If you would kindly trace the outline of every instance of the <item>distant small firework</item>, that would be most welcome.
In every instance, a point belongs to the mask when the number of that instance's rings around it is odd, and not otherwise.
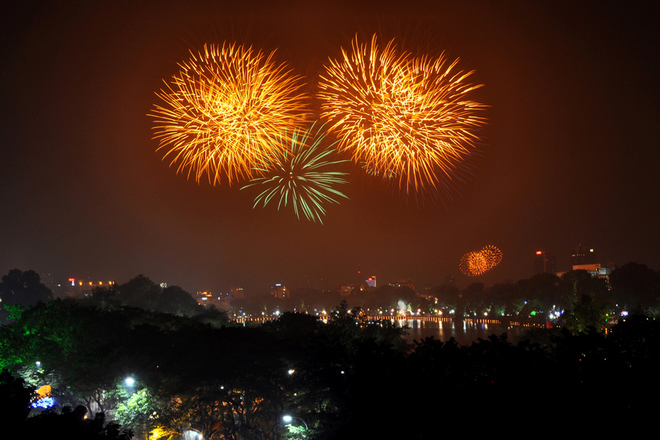
[[[472,251],[463,255],[458,266],[463,274],[470,276],[480,276],[500,263],[502,259],[502,252],[496,247],[492,245],[488,245],[479,251]]]
[[[294,130],[292,136],[284,135],[280,142],[290,141],[289,150],[280,152],[269,159],[265,166],[255,171],[262,176],[253,179],[241,189],[257,186],[266,188],[255,197],[254,208],[261,204],[265,207],[272,201],[276,200],[278,209],[291,205],[298,219],[303,214],[308,220],[321,223],[326,212],[324,203],[338,203],[338,198],[349,198],[335,187],[347,183],[346,177],[348,173],[337,171],[333,167],[348,161],[340,159],[332,160],[331,156],[336,154],[335,142],[325,147],[321,145],[325,137],[321,127],[316,133],[312,133],[314,124],[308,130]]]
[[[472,72],[456,71],[458,60],[448,64],[444,56],[434,59],[426,56],[414,58],[411,53],[397,51],[393,39],[381,50],[375,34],[368,45],[355,38],[349,51],[342,49],[343,59],[331,60],[319,82],[322,117],[329,122],[329,129],[340,137],[339,149],[351,151],[353,160],[361,164],[371,174],[378,175],[389,181],[395,178],[399,189],[407,194],[440,191],[447,194],[465,163],[466,158],[474,153],[477,137],[472,131],[485,123],[485,119],[477,114],[487,106],[470,100],[470,92],[482,86],[464,83]]]
[[[205,175],[214,186],[226,178],[229,185],[241,178],[251,178],[255,165],[264,164],[269,156],[282,150],[277,134],[287,132],[300,125],[307,117],[307,97],[300,91],[302,84],[299,77],[291,76],[285,64],[275,64],[273,51],[267,55],[248,47],[226,43],[221,46],[205,45],[203,51],[196,54],[192,52],[190,60],[179,64],[180,69],[165,89],[155,94],[165,103],[155,106],[150,116],[154,118],[154,138],[159,140],[158,150],[167,149],[164,157],[171,157],[171,165],[178,163],[177,173],[187,169],[188,177],[194,176],[197,182]]]

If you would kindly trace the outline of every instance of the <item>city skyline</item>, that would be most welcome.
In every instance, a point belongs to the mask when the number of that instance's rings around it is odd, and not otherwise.
[[[273,289],[284,287],[294,291],[298,289],[309,289],[323,291],[343,291],[350,286],[355,287],[361,286],[377,287],[376,280],[380,280],[378,286],[387,285],[391,286],[414,285],[414,290],[419,292],[449,283],[454,285],[456,275],[451,275],[444,279],[433,283],[417,284],[413,277],[396,277],[389,279],[382,279],[376,274],[369,274],[359,271],[334,285],[319,286],[307,285],[286,285],[277,280],[283,277],[275,277],[269,285],[264,284],[259,291],[249,291],[249,295],[262,295],[270,292],[272,296]],[[590,259],[590,263],[574,261],[575,250],[566,256],[566,260],[571,260],[567,266],[558,271],[555,262],[556,256],[538,249],[531,258],[529,262],[533,269],[526,278],[499,280],[494,283],[507,282],[517,282],[544,273],[553,274],[560,277],[567,272],[580,269],[590,271],[596,266],[606,268],[610,271],[631,262],[621,263],[599,261],[597,257]],[[146,277],[162,288],[169,286],[179,286],[175,283],[170,283],[165,279],[157,281],[142,273],[134,275],[128,279],[119,280],[111,279],[94,279],[86,276],[62,278],[56,278],[50,273],[40,273],[41,281],[56,294],[61,294],[72,286],[76,288],[89,291],[97,287],[104,287],[119,286],[141,275]],[[214,286],[207,286],[188,291],[193,296],[208,292],[216,294],[225,294],[235,289],[243,290],[244,286],[239,286],[228,281]],[[482,275],[470,275],[461,287],[465,287],[468,283],[477,283],[485,281]],[[492,285],[485,284],[486,289]],[[589,251],[595,252],[594,248]]]
[[[15,4],[3,7],[2,130],[0,199],[5,210],[0,225],[0,272],[16,268],[68,278],[113,279],[120,284],[140,274],[188,290],[228,290],[231,285],[262,292],[278,281],[292,287],[333,288],[362,273],[384,281],[413,277],[418,285],[437,285],[452,276],[460,286],[478,280],[486,285],[533,276],[535,251],[541,250],[555,256],[558,271],[570,270],[570,253],[579,243],[595,248],[601,264],[638,262],[660,270],[657,193],[660,187],[654,168],[659,158],[658,40],[650,11],[641,5],[587,2],[407,2],[328,2],[266,4],[255,0],[238,4],[199,1],[162,3],[148,0],[134,5],[83,2]],[[486,106],[486,124],[479,129],[479,150],[465,182],[451,199],[421,206],[368,176],[352,173],[345,190],[348,199],[329,206],[321,224],[300,219],[291,212],[270,207],[253,209],[253,200],[236,186],[212,185],[180,175],[158,151],[149,112],[157,101],[156,94],[177,71],[178,64],[208,43],[236,42],[275,54],[276,60],[287,63],[313,91],[323,66],[356,36],[376,34],[414,53],[460,58],[460,68],[473,73],[470,80],[483,85],[475,94]],[[468,277],[459,271],[461,255],[493,245],[502,251],[501,263],[480,277]]]

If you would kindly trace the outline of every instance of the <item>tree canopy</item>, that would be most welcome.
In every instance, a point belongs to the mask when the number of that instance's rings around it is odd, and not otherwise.
[[[34,270],[21,271],[20,269],[13,269],[3,276],[0,285],[0,302],[4,307],[0,308],[0,324],[10,316],[10,311],[6,308],[14,306],[29,307],[41,302],[45,302],[53,299],[53,292],[41,282],[40,277]]]
[[[227,321],[223,312],[211,309],[193,316],[161,311],[154,305],[166,291],[142,276],[114,289],[99,290],[86,300],[57,299],[28,306],[0,330],[0,414],[8,417],[6,426],[24,427],[28,433],[67,432],[71,438],[104,438],[121,440],[148,435],[178,438],[191,428],[208,438],[259,439],[435,438],[440,431],[445,435],[490,434],[506,420],[514,420],[516,429],[537,429],[538,420],[557,420],[593,427],[601,418],[585,410],[607,404],[607,411],[621,415],[627,421],[648,417],[652,409],[645,398],[660,390],[660,324],[651,316],[634,314],[605,329],[601,326],[609,295],[578,271],[561,278],[546,276],[487,288],[476,282],[466,289],[442,288],[445,299],[460,302],[468,309],[486,307],[489,302],[514,303],[517,294],[544,307],[545,294],[569,305],[559,328],[545,329],[543,339],[532,333],[511,343],[505,332],[461,346],[453,339],[442,341],[430,337],[409,345],[401,328],[359,320],[360,309],[343,300],[324,321],[303,312],[285,312],[276,320],[260,325],[241,325]],[[48,384],[58,408],[40,411],[26,406],[36,401],[35,388]],[[284,413],[305,421],[295,426],[282,423]],[[135,307],[146,295],[157,301],[147,308]],[[390,287],[381,291],[403,299],[405,292]],[[177,287],[170,292],[176,297],[187,294]]]

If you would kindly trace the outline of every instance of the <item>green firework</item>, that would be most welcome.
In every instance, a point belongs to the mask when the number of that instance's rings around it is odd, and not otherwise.
[[[323,223],[322,218],[326,212],[324,205],[328,203],[339,203],[339,198],[349,198],[335,187],[347,183],[347,173],[334,170],[336,166],[349,160],[332,159],[337,141],[325,147],[321,145],[325,137],[322,126],[313,134],[314,124],[307,130],[296,129],[290,137],[285,133],[280,137],[280,141],[288,140],[289,149],[269,158],[266,165],[253,170],[262,177],[255,177],[241,189],[257,186],[265,188],[255,198],[253,209],[260,205],[266,207],[269,203],[277,201],[277,210],[291,206],[296,216],[300,219],[302,213],[308,220]]]

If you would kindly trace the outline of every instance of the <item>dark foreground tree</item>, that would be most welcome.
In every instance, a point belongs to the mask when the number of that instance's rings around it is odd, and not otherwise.
[[[34,391],[20,378],[15,377],[7,371],[3,371],[0,375],[0,423],[5,434],[15,434],[17,438],[35,439],[48,438],[65,438],[73,440],[129,440],[133,437],[131,431],[123,428],[116,423],[105,423],[105,416],[100,413],[93,418],[87,418],[87,409],[81,405],[73,409],[67,406],[62,408],[58,411],[53,409],[31,415],[31,405],[35,397]]]
[[[133,438],[131,431],[123,429],[116,423],[105,423],[105,416],[98,412],[94,418],[87,418],[87,408],[79,406],[74,409],[65,406],[60,412],[52,411],[47,411],[29,418],[24,421],[21,431],[21,438],[66,438],[72,440],[129,440]]]
[[[29,406],[34,396],[34,391],[26,386],[23,379],[15,377],[7,371],[0,372],[0,425],[5,433],[16,432],[20,432],[20,427],[23,421],[28,417],[30,410]]]

